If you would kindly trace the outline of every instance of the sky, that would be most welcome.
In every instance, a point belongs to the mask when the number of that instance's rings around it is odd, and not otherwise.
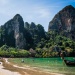
[[[56,14],[63,8],[68,5],[73,5],[75,8],[75,0],[0,0],[0,25],[4,25],[7,21],[13,18],[16,14],[20,14],[23,18],[24,22],[30,22],[28,23],[34,22],[37,26],[37,24],[41,24],[43,26],[46,31],[48,31],[48,27],[49,23],[53,18],[55,15]]]

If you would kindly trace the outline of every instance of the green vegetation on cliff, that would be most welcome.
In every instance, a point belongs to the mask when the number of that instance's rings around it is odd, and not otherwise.
[[[41,39],[42,40],[37,43],[37,45],[34,41],[33,47],[34,45],[34,51],[32,48],[27,50],[15,48],[9,47],[7,45],[3,45],[0,49],[0,56],[7,57],[59,57],[60,56],[60,52],[62,51],[65,52],[65,56],[75,56],[75,42],[71,39],[61,35],[54,31],[52,31],[44,33],[46,34],[46,37]],[[33,40],[35,41],[37,40]]]
[[[43,26],[41,24],[37,24],[37,25],[33,22],[32,21],[30,25],[28,22],[25,22],[24,24],[23,18],[18,14],[17,14],[10,20],[4,24],[5,25],[0,26],[0,56],[11,57],[11,56],[14,57],[56,57],[60,56],[60,52],[63,51],[65,54],[65,56],[75,56],[75,13],[74,15],[75,11],[75,8],[73,6],[69,5],[70,6],[67,6],[56,14],[52,21],[49,23],[48,32],[45,31]]]

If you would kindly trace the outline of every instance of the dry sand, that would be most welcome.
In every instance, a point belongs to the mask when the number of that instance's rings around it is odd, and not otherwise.
[[[0,75],[65,75],[63,74],[53,73],[49,73],[45,71],[43,71],[29,67],[21,67],[14,65],[9,62],[8,61],[6,58],[4,59],[2,59],[2,61],[0,65]]]
[[[21,75],[17,72],[14,72],[4,69],[3,64],[2,66],[2,62],[0,62],[0,75]]]

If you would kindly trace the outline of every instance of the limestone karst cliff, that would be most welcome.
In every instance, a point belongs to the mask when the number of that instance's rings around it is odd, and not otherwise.
[[[75,8],[73,6],[69,5],[70,6],[67,6],[57,13],[54,17],[52,21],[50,21],[48,31],[51,29],[55,29],[59,31],[61,30],[74,31],[75,27]]]
[[[26,41],[24,37],[23,30],[24,32],[24,22],[22,17],[18,14],[16,15],[10,20],[4,24],[1,28],[4,32],[3,37],[4,40],[2,41],[9,46],[14,46],[18,48],[24,48],[26,43]]]

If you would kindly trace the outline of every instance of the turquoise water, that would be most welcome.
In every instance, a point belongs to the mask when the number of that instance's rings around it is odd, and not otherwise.
[[[45,70],[49,72],[53,72],[62,73],[68,75],[75,75],[75,67],[70,67],[66,66],[62,59],[61,58],[16,58],[17,59],[13,59],[13,62],[18,63],[20,63],[24,65],[25,64],[26,66],[26,64],[32,67],[37,67],[42,70]],[[73,60],[73,57],[69,58],[67,58],[65,59],[72,60]],[[21,63],[21,60],[23,59],[24,61],[24,63]]]

